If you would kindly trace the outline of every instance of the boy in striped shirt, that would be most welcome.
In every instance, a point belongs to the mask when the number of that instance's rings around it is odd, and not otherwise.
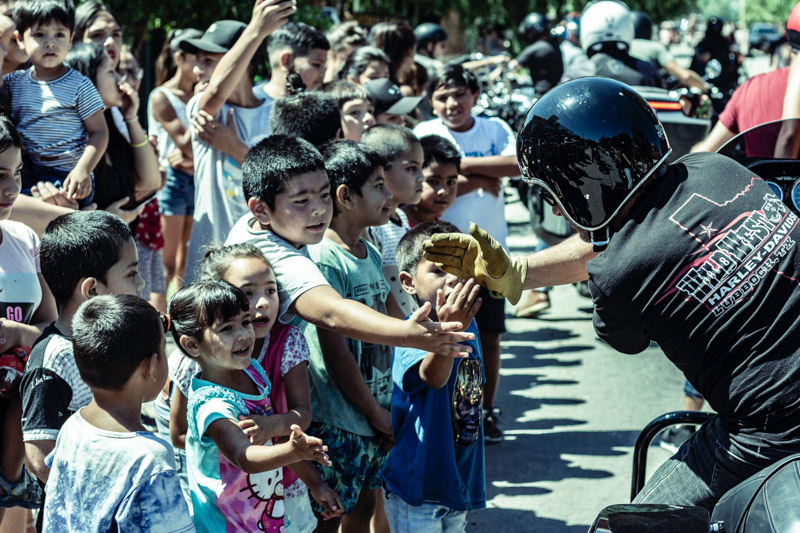
[[[23,186],[26,190],[37,181],[47,181],[62,186],[66,197],[78,201],[81,207],[90,203],[93,197],[94,189],[92,172],[106,150],[109,134],[103,113],[104,104],[92,81],[64,64],[72,40],[74,25],[74,6],[71,0],[23,0],[15,3],[13,15],[17,28],[16,38],[24,47],[31,60],[32,66],[25,70],[15,71],[3,77],[3,90],[11,97],[12,117],[18,127],[26,149],[32,160],[32,177],[27,176]]]

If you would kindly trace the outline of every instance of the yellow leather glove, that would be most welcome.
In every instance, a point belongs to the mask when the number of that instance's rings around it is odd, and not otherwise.
[[[458,233],[446,234],[435,234],[423,244],[424,257],[437,265],[441,269],[462,279],[474,278],[480,285],[504,295],[512,304],[516,304],[520,299],[527,271],[527,261],[525,257],[510,258],[501,245],[485,231],[473,223],[470,227],[470,235]]]

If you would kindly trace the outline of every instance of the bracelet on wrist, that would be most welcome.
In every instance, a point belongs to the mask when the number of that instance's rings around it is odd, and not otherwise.
[[[149,142],[149,141],[146,137],[144,140],[138,143],[131,143],[130,147],[133,148],[140,148],[146,146]]]
[[[124,121],[127,122],[134,122],[138,121],[138,117],[136,116],[132,117],[124,117]]]

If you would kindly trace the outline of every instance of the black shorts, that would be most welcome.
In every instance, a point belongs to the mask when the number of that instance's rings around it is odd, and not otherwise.
[[[500,334],[506,332],[505,323],[505,298],[499,294],[482,287],[478,296],[482,299],[482,303],[475,317],[479,331],[483,331]]]

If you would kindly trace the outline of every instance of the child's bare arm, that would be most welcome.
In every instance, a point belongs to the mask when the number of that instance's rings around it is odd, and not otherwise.
[[[324,520],[334,518],[343,514],[344,508],[339,495],[328,486],[322,479],[315,467],[309,461],[302,461],[288,466],[297,476],[308,487],[310,495],[325,509],[321,514]]]
[[[214,117],[239,84],[246,72],[251,60],[264,39],[271,33],[287,21],[296,9],[294,0],[256,0],[253,9],[251,20],[234,45],[223,57],[218,64],[199,103],[200,108]]]
[[[462,157],[460,169],[463,174],[474,174],[496,178],[510,176],[516,176],[520,174],[517,158],[515,155],[504,156],[500,155],[495,156],[473,157]]]
[[[155,91],[150,95],[151,109],[154,117],[164,128],[174,143],[179,147],[185,158],[191,159],[193,156],[191,142],[191,133],[189,129],[185,127],[165,94],[160,91]]]
[[[474,174],[470,174],[469,176],[459,175],[458,182],[457,196],[461,196],[477,189],[483,189],[498,197],[502,189],[502,183],[500,178],[485,176]]]
[[[378,404],[363,377],[356,359],[348,347],[344,337],[334,332],[318,328],[317,332],[321,349],[327,370],[331,378],[347,400],[351,402],[357,410],[361,412],[375,429],[384,435],[391,437],[392,433],[391,420],[389,412]]]
[[[269,439],[289,435],[291,426],[296,424],[303,430],[307,429],[311,422],[311,413],[309,385],[306,367],[307,363],[301,363],[290,370],[283,378],[286,394],[288,412],[266,416],[253,415],[240,417],[239,425],[250,439],[253,444],[263,444]]]
[[[459,282],[445,299],[443,291],[439,290],[437,294],[437,315],[442,319],[460,321],[468,326],[477,312],[482,302],[478,295],[481,287],[471,279],[466,282]],[[419,374],[422,381],[431,388],[438,389],[444,387],[449,380],[453,367],[453,358],[448,356],[429,353],[423,360],[419,367]]]
[[[331,286],[319,286],[306,291],[293,302],[290,310],[305,320],[321,328],[333,331],[342,336],[372,343],[393,346],[406,346],[436,353],[462,353],[466,349],[458,342],[475,339],[473,334],[457,331],[463,328],[463,324],[452,322],[432,322],[426,318],[431,308],[426,303],[407,320],[401,320],[387,316],[359,302],[343,298]]]
[[[176,386],[173,391],[171,400],[170,413],[170,421],[169,425],[171,442],[174,446],[180,449],[185,449],[186,434],[188,429],[187,410],[187,405],[188,401],[185,395]]]
[[[92,192],[91,173],[105,153],[108,145],[109,133],[103,112],[99,110],[83,120],[88,136],[87,144],[82,155],[72,171],[68,175],[63,184],[68,198],[79,199],[87,197]]]
[[[24,443],[25,455],[25,465],[28,471],[44,483],[48,480],[50,470],[45,463],[45,458],[51,453],[55,446],[56,440],[39,440],[37,441],[29,441]]]
[[[234,420],[226,419],[218,419],[211,423],[206,430],[205,435],[212,439],[222,454],[239,469],[247,473],[258,473],[283,467],[304,460],[311,460],[330,465],[327,454],[327,448],[320,439],[304,434],[297,425],[292,426],[292,433],[288,442],[270,446],[252,445]]]

